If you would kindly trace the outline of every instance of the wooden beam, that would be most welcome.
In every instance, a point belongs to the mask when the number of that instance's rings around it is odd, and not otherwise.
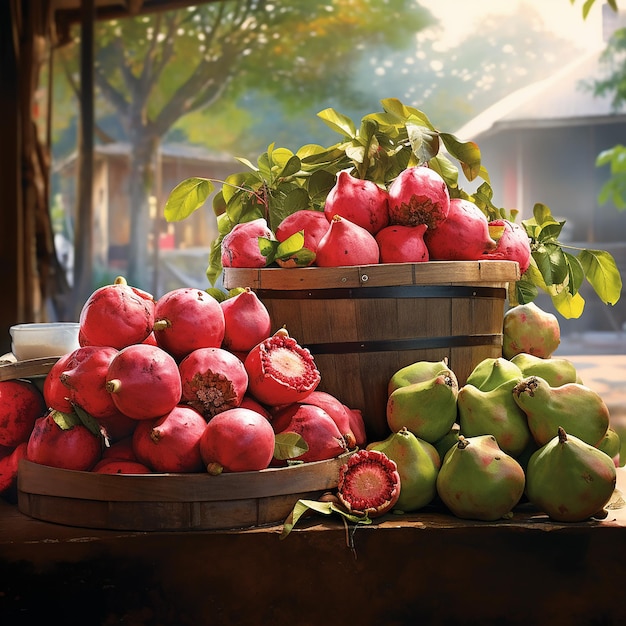
[[[0,153],[0,196],[3,200],[3,208],[0,212],[0,284],[2,284],[3,302],[0,308],[0,351],[4,353],[10,351],[9,327],[24,317],[24,273],[22,248],[23,236],[23,221],[21,217],[22,198],[21,171],[22,158],[20,105],[19,98],[19,48],[18,3],[12,0],[0,3],[0,56],[3,60],[3,66],[0,72],[0,118],[2,142]]]

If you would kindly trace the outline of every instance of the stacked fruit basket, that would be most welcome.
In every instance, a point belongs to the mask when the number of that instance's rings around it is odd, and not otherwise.
[[[157,298],[120,279],[93,292],[80,314],[79,348],[55,359],[35,382],[23,379],[33,363],[6,364],[0,378],[0,490],[26,514],[46,520],[84,526],[141,530],[235,528],[283,521],[283,538],[307,510],[341,515],[355,523],[366,523],[391,511],[414,514],[430,506],[468,520],[507,520],[524,501],[558,521],[584,521],[600,515],[613,496],[620,443],[603,400],[583,383],[570,362],[552,356],[560,341],[558,319],[532,303],[537,286],[547,289],[560,311],[577,312],[579,283],[585,276],[609,302],[622,287],[612,259],[598,251],[581,251],[578,258],[565,254],[556,238],[562,227],[542,205],[523,226],[492,204],[487,182],[471,195],[460,189],[453,165],[440,151],[440,143],[461,162],[465,176],[487,178],[476,146],[435,130],[423,113],[388,100],[385,113],[365,117],[358,132],[348,119],[327,110],[324,119],[345,135],[344,142],[326,149],[307,145],[296,154],[271,147],[249,174],[229,176],[214,200],[220,234],[213,243],[208,274],[212,288],[181,287]],[[210,180],[191,179],[173,190],[165,210],[169,219],[183,219],[200,206],[213,187]],[[214,286],[221,275],[227,292]]]

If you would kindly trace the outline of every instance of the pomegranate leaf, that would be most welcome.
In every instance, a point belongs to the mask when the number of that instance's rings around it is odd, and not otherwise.
[[[569,291],[563,290],[552,296],[552,301],[556,309],[564,318],[568,319],[577,318],[581,316],[584,310],[585,302],[581,295],[578,293],[572,295]]]
[[[585,249],[578,254],[578,258],[585,273],[586,278],[593,288],[596,293],[605,304],[615,305],[620,298],[622,286],[622,280],[614,259],[608,252],[599,250],[591,250]]]
[[[559,245],[555,243],[547,243],[538,245],[531,253],[542,275],[546,285],[558,285],[562,283],[566,280],[568,272],[568,265],[565,259],[563,251]]]
[[[454,189],[458,189],[458,169],[454,166],[452,162],[443,155],[440,154],[433,157],[429,162],[429,167],[438,173],[446,182],[449,188]]]
[[[481,153],[477,144],[471,141],[465,142],[460,141],[453,135],[449,133],[440,133],[440,137],[448,152],[460,162],[464,173],[468,180],[472,181],[482,173],[487,173],[481,166]]]
[[[292,432],[285,432],[275,435],[275,439],[274,458],[278,460],[286,460],[298,457],[308,451],[308,445],[299,433]]]
[[[283,540],[287,537],[297,522],[301,519],[303,515],[311,511],[325,515],[331,515],[333,512],[339,514],[347,520],[356,524],[371,524],[372,520],[367,516],[360,516],[349,513],[332,502],[322,502],[318,501],[301,499],[297,501],[293,509],[284,522],[282,531],[279,539]]]
[[[214,189],[214,185],[209,179],[197,177],[193,177],[182,181],[171,192],[166,202],[164,211],[167,221],[171,222],[185,219],[202,206],[210,194]]]
[[[296,253],[302,249],[304,245],[304,231],[299,231],[294,233],[282,242],[280,242],[276,248],[276,258],[286,258]]]
[[[317,114],[330,128],[343,135],[349,138],[353,138],[356,137],[356,128],[353,121],[346,116],[336,111],[332,108],[327,108]]]
[[[205,289],[206,293],[212,297],[218,302],[223,302],[229,296],[225,292],[218,288],[213,287],[211,288]]]
[[[585,278],[585,271],[578,257],[566,252],[564,252],[566,262],[568,266],[568,289],[572,295],[576,294],[579,290]]]
[[[75,412],[67,413],[55,410],[51,410],[51,417],[61,430],[69,430],[74,427],[82,423],[78,416]]]
[[[72,403],[73,408],[75,412],[79,419],[80,423],[87,428],[90,432],[96,436],[102,436],[102,430],[100,425],[96,419],[81,407],[78,404]]]
[[[417,158],[419,164],[424,164],[437,155],[439,151],[439,134],[425,126],[409,121],[406,124],[407,135],[413,153]]]

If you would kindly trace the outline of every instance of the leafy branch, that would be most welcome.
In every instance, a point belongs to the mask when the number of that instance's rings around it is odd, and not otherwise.
[[[371,180],[385,189],[406,168],[425,164],[439,173],[448,187],[451,197],[460,197],[473,201],[484,213],[489,221],[504,219],[514,222],[519,212],[499,207],[494,203],[488,172],[481,162],[481,154],[476,142],[461,141],[452,134],[439,131],[422,111],[390,98],[381,101],[383,111],[365,115],[358,126],[348,117],[329,107],[317,114],[320,119],[341,136],[341,140],[328,148],[309,143],[295,152],[272,145],[254,163],[244,158],[237,159],[247,170],[230,175],[223,181],[195,178],[183,181],[171,192],[165,207],[165,216],[168,222],[183,220],[200,208],[215,189],[213,182],[221,182],[222,186],[213,199],[213,210],[217,218],[218,236],[211,244],[207,277],[213,286],[221,274],[221,241],[238,224],[264,217],[273,233],[284,218],[299,210],[323,210],[326,197],[335,184],[337,173],[343,170],[358,178]],[[531,266],[517,283],[511,298],[514,303],[526,303],[536,299],[539,288],[549,294],[556,309],[566,318],[579,317],[584,309],[584,300],[578,291],[586,279],[605,304],[616,304],[621,294],[621,278],[613,257],[607,252],[583,249],[576,250],[562,244],[558,238],[565,222],[557,222],[546,205],[536,203],[532,219],[521,221],[530,241],[532,256]],[[268,264],[301,254],[307,260],[302,233],[297,233],[284,243],[263,239],[259,242]],[[483,181],[472,195],[459,187],[459,168],[469,182],[479,178]]]

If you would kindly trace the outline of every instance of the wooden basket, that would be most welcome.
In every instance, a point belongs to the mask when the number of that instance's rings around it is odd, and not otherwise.
[[[71,526],[118,530],[148,531],[165,530],[208,530],[251,527],[284,521],[299,499],[317,499],[323,492],[337,487],[339,468],[352,453],[347,453],[330,460],[251,472],[225,473],[214,477],[207,473],[171,474],[113,475],[69,470],[45,466],[23,460],[19,463],[17,493],[19,511],[33,518]],[[0,381],[18,379],[36,379],[40,384],[59,357],[0,363]]]
[[[386,418],[387,385],[391,376],[400,368],[420,360],[437,361],[446,358],[462,386],[471,371],[482,359],[502,356],[502,325],[509,283],[520,279],[518,263],[510,261],[437,261],[415,264],[383,264],[354,267],[285,269],[277,268],[225,268],[224,273],[225,288],[251,287],[269,310],[274,331],[284,326],[299,343],[310,350],[322,375],[320,389],[333,394],[348,406],[362,410],[369,440],[378,440],[389,434]]]
[[[114,475],[68,470],[39,465],[26,460],[20,461],[18,476],[18,507],[21,512],[36,519],[72,526],[105,529],[142,531],[173,530],[207,530],[251,527],[284,521],[299,499],[316,499],[325,491],[337,487],[339,468],[351,453],[347,453],[334,459],[281,468],[273,468],[252,472],[226,473],[215,476],[207,474],[168,474]]]

